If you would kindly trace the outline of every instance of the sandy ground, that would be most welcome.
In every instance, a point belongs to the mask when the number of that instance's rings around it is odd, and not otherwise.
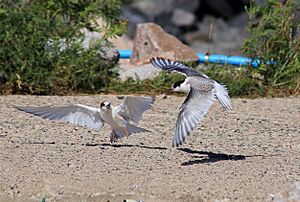
[[[158,96],[154,108],[146,112],[140,125],[152,131],[151,133],[142,133],[123,140],[113,145],[109,143],[110,128],[106,125],[100,132],[70,125],[42,119],[16,110],[12,106],[20,106],[67,105],[73,103],[82,103],[97,107],[104,100],[111,100],[114,104],[122,102],[115,96],[99,96],[65,97],[46,96],[42,97],[30,96],[0,96],[0,201],[41,201],[43,196],[49,201],[122,201],[126,199],[131,199],[147,201],[272,201],[272,195],[281,192],[294,182],[300,180],[300,98],[251,99],[233,99],[233,110],[225,113],[217,102],[202,122],[187,140],[183,146],[177,149],[171,147],[172,134],[179,107],[184,98],[171,96],[164,99]]]

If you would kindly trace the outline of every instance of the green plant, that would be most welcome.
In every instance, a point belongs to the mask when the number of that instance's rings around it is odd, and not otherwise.
[[[261,76],[264,86],[270,86],[277,88],[287,87],[288,89],[292,89],[292,93],[299,92],[299,85],[300,63],[300,37],[297,38],[297,31],[299,34],[300,24],[300,19],[295,16],[296,12],[300,12],[299,2],[291,0],[283,1],[282,2],[275,0],[268,0],[266,4],[253,6],[253,2],[249,9],[247,9],[250,19],[249,27],[250,35],[249,39],[245,39],[243,50],[248,56],[259,59],[261,62],[258,72]]]
[[[209,67],[203,72],[211,78],[219,82],[220,83],[225,84],[229,92],[230,97],[231,96],[242,96],[257,95],[261,94],[259,92],[262,87],[262,85],[254,80],[252,76],[252,71],[253,71],[251,67],[242,68],[238,68],[233,66],[227,65],[223,66],[217,65],[209,65]]]
[[[105,90],[110,79],[116,77],[115,69],[117,61],[108,61],[105,54],[107,47],[113,46],[108,41],[108,39],[117,35],[121,35],[125,30],[126,22],[119,20],[121,0],[97,0],[93,1],[75,0],[51,0],[47,1],[39,0],[12,0],[10,1],[3,1],[0,5],[0,93],[20,93],[43,94],[61,94],[71,91],[77,91],[96,92]],[[82,29],[100,32],[102,37],[90,44],[90,48],[84,48],[82,43],[85,38]],[[100,26],[96,20],[101,18],[104,23]]]

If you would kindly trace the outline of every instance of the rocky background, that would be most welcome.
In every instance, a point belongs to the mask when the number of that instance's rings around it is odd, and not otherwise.
[[[207,52],[209,47],[211,53],[216,54],[237,55],[241,54],[240,49],[243,43],[243,38],[248,36],[247,26],[248,18],[245,8],[249,6],[249,0],[170,0],[138,0],[125,4],[122,9],[122,17],[129,20],[127,36],[124,36],[127,41],[122,44],[120,48],[131,48],[130,40],[134,39],[137,23],[153,22],[159,25],[167,32],[175,36],[183,42],[198,52]],[[254,3],[262,3],[257,1]]]

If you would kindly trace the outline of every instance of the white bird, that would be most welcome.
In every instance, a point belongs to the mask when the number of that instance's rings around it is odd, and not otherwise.
[[[105,101],[100,104],[100,108],[92,107],[80,104],[76,104],[68,106],[52,107],[15,107],[18,109],[37,116],[44,118],[61,122],[65,122],[70,123],[84,127],[95,129],[99,129],[103,127],[104,123],[106,123],[111,126],[112,132],[110,137],[110,141],[113,142],[118,139],[126,136],[128,138],[132,133],[151,132],[143,128],[136,126],[131,123],[132,122],[136,124],[142,119],[142,114],[147,110],[151,108],[154,101],[154,97],[147,96],[143,97],[136,97],[126,96],[121,104],[113,107],[109,101]]]
[[[170,72],[176,72],[181,74],[185,76],[185,80],[175,82],[172,86],[173,90],[177,92],[184,92],[188,94],[183,104],[181,105],[174,132],[172,145],[175,146],[182,145],[185,139],[203,118],[207,113],[210,108],[213,104],[216,99],[218,99],[223,108],[227,110],[231,108],[231,104],[228,92],[225,86],[211,79],[206,75],[193,69],[187,67],[181,63],[161,58],[153,58],[150,60],[154,67]]]

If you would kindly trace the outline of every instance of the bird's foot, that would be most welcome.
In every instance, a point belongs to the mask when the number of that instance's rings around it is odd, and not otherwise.
[[[111,133],[113,133],[111,137],[111,143],[116,142],[118,141],[119,137],[115,132],[113,129],[113,132]]]

